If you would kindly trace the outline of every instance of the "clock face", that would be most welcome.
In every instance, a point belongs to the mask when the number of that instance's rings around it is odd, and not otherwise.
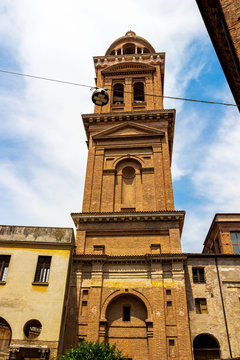
[[[106,105],[109,101],[109,96],[106,90],[104,89],[97,89],[93,92],[92,96],[92,100],[94,104],[98,106],[102,106]]]

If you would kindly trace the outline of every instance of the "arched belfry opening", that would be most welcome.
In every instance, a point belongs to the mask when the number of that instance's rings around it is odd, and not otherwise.
[[[115,207],[116,211],[137,211],[142,210],[142,185],[141,170],[141,166],[140,162],[134,159],[129,158],[121,160],[116,166],[115,187]]]
[[[133,88],[134,100],[133,98],[134,103],[136,103],[143,102],[145,100],[144,91],[144,82],[140,81],[134,83]]]
[[[111,345],[116,344],[117,348],[123,349],[125,355],[128,355],[129,358],[135,358],[139,360],[149,360],[149,353],[147,337],[147,325],[146,321],[148,317],[146,306],[140,298],[132,294],[125,293],[115,297],[109,304],[106,311],[106,318],[107,322],[106,331],[106,336],[105,340],[111,344]]]
[[[121,83],[116,83],[115,85],[114,83],[113,90],[113,104],[123,104],[124,102],[124,85]]]
[[[123,54],[134,54],[136,52],[136,48],[135,44],[131,43],[128,43],[124,45],[123,48]]]
[[[193,342],[194,356],[194,360],[215,360],[220,359],[220,347],[218,342],[214,336],[207,334],[201,334],[197,336],[196,336]]]

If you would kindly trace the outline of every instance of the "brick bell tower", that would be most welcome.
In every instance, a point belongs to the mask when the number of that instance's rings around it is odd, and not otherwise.
[[[95,106],[94,114],[82,115],[84,125],[88,141],[88,160],[82,213],[73,213],[72,217],[76,227],[76,249],[74,257],[65,335],[65,348],[76,344],[82,338],[93,341],[105,341],[115,345],[130,359],[139,360],[192,359],[185,289],[183,265],[185,258],[181,253],[180,237],[184,219],[184,211],[174,211],[174,205],[171,174],[171,164],[174,130],[175,110],[163,110],[163,94],[165,53],[156,53],[149,42],[130,31],[112,43],[104,56],[93,57],[96,73],[96,86],[109,89],[110,102],[104,107]]]

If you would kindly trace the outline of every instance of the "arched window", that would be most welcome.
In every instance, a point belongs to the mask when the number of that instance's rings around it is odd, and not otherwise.
[[[150,53],[150,51],[146,48],[144,48],[143,51],[143,53]]]
[[[113,104],[123,104],[124,102],[124,88],[123,84],[119,83],[118,83],[113,86]]]
[[[130,43],[126,44],[123,46],[123,54],[135,54],[135,45]]]
[[[11,334],[12,332],[10,326],[7,322],[7,321],[0,317],[0,352],[8,352],[8,348],[11,340]]]
[[[220,349],[219,345],[217,341],[213,336],[206,334],[201,334],[197,336],[196,336],[193,343],[194,353],[194,360],[211,359],[220,359]]]
[[[134,103],[143,102],[145,100],[144,95],[144,83],[142,82],[135,82],[133,86],[134,98]]]

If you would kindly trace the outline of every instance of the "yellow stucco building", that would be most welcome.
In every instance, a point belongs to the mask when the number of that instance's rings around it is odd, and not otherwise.
[[[50,359],[56,358],[62,346],[68,280],[74,242],[73,229],[8,226],[0,226],[0,313],[0,358],[5,359],[19,359],[39,358],[44,359],[51,354]]]

